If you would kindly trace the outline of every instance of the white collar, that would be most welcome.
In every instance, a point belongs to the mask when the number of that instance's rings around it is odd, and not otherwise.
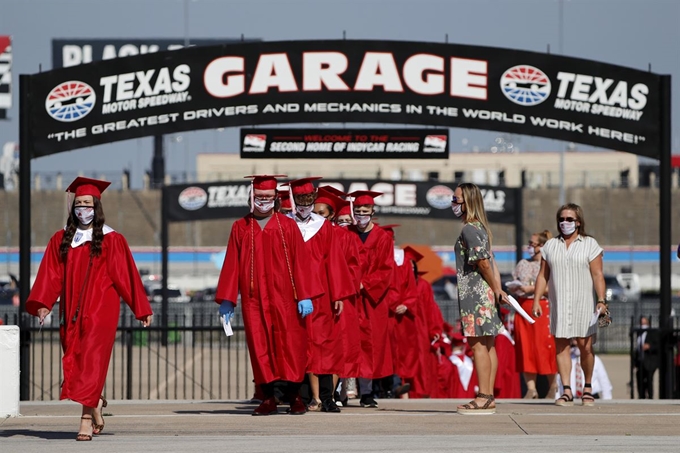
[[[309,241],[321,228],[327,220],[323,217],[315,213],[311,213],[309,218],[305,220],[300,220],[294,212],[292,212],[288,215],[295,220],[299,228],[305,242]]]
[[[92,228],[85,230],[77,229],[73,237],[71,245],[72,248],[75,248],[83,244],[92,240],[92,233],[93,229]],[[114,231],[112,228],[105,224],[102,229],[104,235]]]
[[[399,248],[395,248],[394,251],[394,258],[395,262],[398,266],[402,266],[404,262],[405,255],[404,250]]]

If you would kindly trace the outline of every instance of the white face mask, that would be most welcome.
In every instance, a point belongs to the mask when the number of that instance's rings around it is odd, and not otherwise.
[[[352,223],[350,222],[345,221],[341,222],[337,222],[336,225],[338,226],[345,227],[350,225]]]
[[[356,215],[355,213],[355,219],[357,223],[357,226],[362,229],[367,227],[370,221],[372,216],[370,215]]]
[[[560,229],[563,234],[568,236],[569,235],[573,234],[576,230],[576,223],[574,222],[568,222],[564,221],[566,222],[560,222],[559,225]]]
[[[455,216],[459,218],[463,215],[462,206],[461,204],[453,204],[452,206],[452,210]]]
[[[297,205],[296,208],[296,212],[299,217],[304,220],[308,218],[311,214],[313,210],[314,206],[315,205],[305,206],[301,206]]]
[[[94,207],[76,207],[74,209],[76,216],[83,225],[89,225],[93,221],[94,217]]]
[[[275,200],[261,200],[255,199],[254,202],[254,207],[261,213],[266,213],[273,209],[275,202]]]
[[[641,325],[641,327],[640,325],[641,329],[648,329],[649,327],[649,325]]]

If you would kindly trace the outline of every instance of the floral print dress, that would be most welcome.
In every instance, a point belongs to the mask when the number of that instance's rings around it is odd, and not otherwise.
[[[503,330],[503,325],[498,315],[493,292],[477,268],[477,261],[484,259],[493,259],[490,252],[488,234],[480,222],[471,222],[464,225],[460,235],[455,244],[456,264],[460,313],[463,332],[465,336],[495,336]]]

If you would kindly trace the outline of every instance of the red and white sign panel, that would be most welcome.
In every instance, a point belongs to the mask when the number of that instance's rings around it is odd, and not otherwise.
[[[275,128],[277,129],[241,129],[241,157],[265,159],[298,158],[345,159],[352,158],[391,159],[447,159],[449,154],[448,141],[448,130],[441,129],[302,129]]]
[[[0,35],[0,119],[6,118],[6,110],[10,109],[12,105],[12,99],[11,86],[12,82],[11,67],[12,62],[11,47],[11,40],[10,36],[4,36]]]

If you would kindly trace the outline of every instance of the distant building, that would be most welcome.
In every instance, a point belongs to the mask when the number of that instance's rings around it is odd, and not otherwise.
[[[314,175],[337,178],[401,180],[415,180],[465,181],[479,184],[534,188],[560,187],[560,152],[484,153],[454,153],[446,160],[352,159],[291,159],[287,160],[241,159],[238,154],[216,153],[198,154],[197,159],[197,177],[199,181],[237,180],[248,174],[286,174],[292,178]],[[601,152],[566,152],[564,157],[565,187],[637,187],[639,183],[638,156],[629,153],[605,151]]]

